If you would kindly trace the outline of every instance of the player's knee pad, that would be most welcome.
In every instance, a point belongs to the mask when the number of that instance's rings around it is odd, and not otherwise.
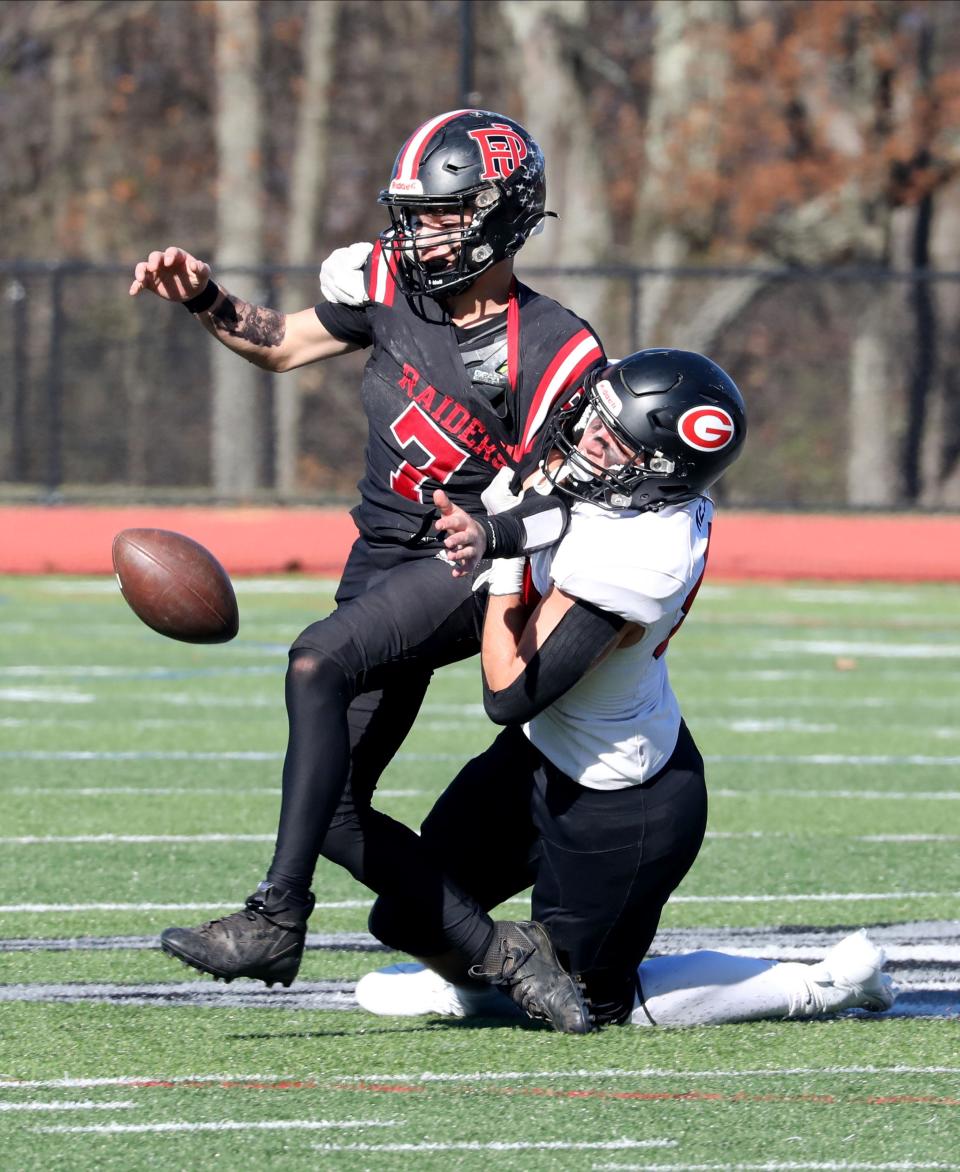
[[[286,692],[289,699],[308,698],[318,701],[350,699],[355,690],[356,673],[338,657],[325,654],[311,648],[299,648],[295,646],[290,654],[286,678]]]

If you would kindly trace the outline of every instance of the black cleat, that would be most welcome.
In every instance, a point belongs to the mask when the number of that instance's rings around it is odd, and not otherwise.
[[[261,883],[256,892],[247,899],[243,910],[203,924],[195,929],[172,927],[161,933],[160,946],[164,953],[228,983],[238,976],[263,980],[269,988],[277,981],[287,988],[297,975],[303,954],[307,920],[314,907],[314,898],[311,894],[307,903],[294,900],[268,883]]]
[[[562,968],[544,925],[533,921],[516,922],[502,921],[495,924],[495,936],[482,963],[471,968],[470,975],[502,989],[529,1017],[547,1021],[559,1032],[585,1034],[595,1028],[589,1006],[579,981]]]

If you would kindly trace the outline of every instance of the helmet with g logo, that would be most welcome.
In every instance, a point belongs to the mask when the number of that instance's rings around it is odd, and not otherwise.
[[[700,353],[671,349],[647,349],[591,373],[584,384],[583,395],[567,404],[548,425],[543,443],[545,473],[563,493],[613,509],[651,510],[699,497],[740,455],[748,427],[743,399],[731,376]],[[631,462],[603,468],[576,447],[584,427],[595,415],[620,446],[637,454]],[[548,455],[551,449],[560,453],[563,464],[550,472]]]

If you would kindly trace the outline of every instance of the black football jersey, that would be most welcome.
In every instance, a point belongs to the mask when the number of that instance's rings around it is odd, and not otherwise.
[[[440,548],[432,526],[437,514],[432,502],[433,490],[442,486],[452,501],[469,513],[484,513],[480,495],[496,472],[506,464],[523,470],[532,460],[537,432],[552,409],[580,385],[587,371],[604,361],[603,351],[591,328],[565,307],[514,280],[507,310],[507,344],[505,393],[491,397],[490,388],[474,382],[466,367],[455,327],[435,300],[404,297],[397,287],[387,258],[378,242],[364,270],[370,302],[360,307],[323,303],[315,307],[320,322],[337,338],[373,348],[363,372],[361,395],[369,426],[364,475],[359,485],[362,500],[352,513],[362,535],[376,543],[399,543],[412,549]]]

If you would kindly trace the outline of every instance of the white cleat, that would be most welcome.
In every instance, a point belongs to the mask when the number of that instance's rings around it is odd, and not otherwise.
[[[402,962],[364,975],[356,985],[355,996],[361,1008],[378,1016],[417,1016],[431,1014],[456,1018],[479,1017],[514,1017],[523,1015],[510,999],[497,989],[483,985],[454,985],[420,963]]]
[[[792,1006],[790,1016],[813,1016],[856,1008],[882,1013],[894,1004],[897,992],[891,977],[881,971],[886,959],[884,949],[869,939],[864,928],[842,939],[830,949],[822,961],[808,967],[805,974],[808,994],[804,1004]]]

